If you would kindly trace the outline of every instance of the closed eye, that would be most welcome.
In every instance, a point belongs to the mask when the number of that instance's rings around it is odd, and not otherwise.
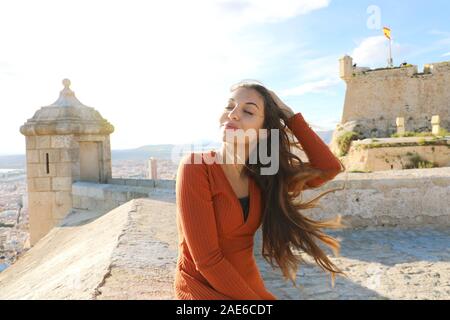
[[[244,110],[244,112],[250,115],[252,115],[254,114],[248,111]],[[229,106],[225,108],[225,109],[229,110],[234,108],[231,106]]]

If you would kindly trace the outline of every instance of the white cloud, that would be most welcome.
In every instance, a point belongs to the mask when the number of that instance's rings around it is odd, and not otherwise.
[[[278,22],[300,15],[308,14],[313,11],[327,7],[330,4],[331,0],[280,0],[276,1],[270,0],[217,0],[215,3],[218,9],[226,19],[230,19],[233,23],[239,27],[250,24],[259,23],[267,23]]]
[[[450,45],[450,32],[434,29],[427,32],[430,34],[438,37],[438,39],[433,41],[426,46],[415,46],[409,55],[409,57],[417,57],[431,54],[435,56],[439,54],[443,51],[447,51]],[[435,61],[428,61],[428,63],[437,62]],[[445,54],[440,56],[445,57]]]
[[[218,118],[229,87],[234,81],[254,76],[280,57],[298,49],[302,44],[279,44],[277,39],[261,39],[236,33],[241,27],[264,22],[276,22],[326,7],[330,0],[308,1],[228,1],[228,12],[224,1],[197,0],[193,1],[124,1],[50,0],[32,1],[0,1],[0,30],[9,30],[0,34],[2,53],[0,64],[0,113],[0,135],[11,137],[0,141],[0,152],[24,153],[24,139],[18,128],[42,106],[52,103],[62,88],[61,79],[71,78],[73,89],[81,102],[98,110],[117,129],[111,136],[112,147],[116,149],[135,147],[150,143],[179,143],[211,136],[218,127]]]
[[[436,47],[440,48],[438,47],[445,46],[447,49],[450,44],[450,32],[438,30],[431,30],[430,33],[434,35],[440,36],[441,38],[433,44],[433,47]]]
[[[443,54],[442,57],[449,57],[450,56],[450,52]]]
[[[283,97],[301,96],[310,93],[324,93],[328,95],[335,93],[332,89],[343,82],[339,77],[339,57],[336,55],[328,55],[319,57],[306,59],[308,58],[301,59],[294,67],[298,76],[293,79],[301,85],[290,88],[280,90],[280,96]],[[309,53],[307,54],[310,56],[313,54]]]
[[[337,94],[337,89],[339,85],[345,85],[339,76],[339,55],[327,55],[306,59],[302,59],[295,67],[296,72],[299,76],[295,79],[300,85],[285,89],[279,90],[279,95],[289,106],[289,101],[292,97],[294,99],[307,94],[320,94],[323,96],[333,96]],[[308,117],[308,122],[314,130],[334,130],[336,124],[340,122],[339,116],[335,117],[323,114],[313,116],[313,114],[307,115],[309,111],[303,109],[303,114]],[[335,107],[330,107],[330,112]],[[308,53],[309,57],[314,53]]]
[[[302,60],[298,63],[297,69],[300,78],[301,76],[301,81],[309,81],[322,80],[326,78],[338,78],[339,72],[339,56],[335,55],[329,55],[325,56],[321,56]]]
[[[326,92],[341,82],[341,80],[336,78],[328,78],[322,80],[304,83],[296,87],[288,89],[282,90],[279,94],[284,97],[293,96],[298,96],[303,95],[309,93],[319,93]]]
[[[312,130],[325,131],[334,130],[336,127],[339,122],[340,124],[340,120],[333,118],[320,117],[320,119],[318,118],[308,118],[307,122],[314,129]],[[315,124],[320,122],[320,125]]]
[[[436,29],[433,29],[429,31],[429,34],[441,36],[444,36],[448,37],[450,36],[450,32],[448,32]]]
[[[388,39],[384,36],[374,36],[363,39],[360,43],[353,51],[351,55],[353,57],[353,61],[361,67],[368,67],[375,68],[388,66],[389,46]],[[394,64],[399,64],[403,62],[403,58],[410,50],[409,46],[402,45],[393,40],[392,43],[392,55],[394,60]]]
[[[15,75],[15,72],[13,70],[12,65],[6,62],[0,61],[0,78],[4,77],[11,76]]]

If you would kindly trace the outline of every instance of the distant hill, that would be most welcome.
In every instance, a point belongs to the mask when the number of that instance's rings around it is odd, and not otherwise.
[[[177,148],[184,151],[183,154],[191,150],[196,152],[198,148],[205,150],[212,148],[216,148],[220,146],[220,143],[216,142],[203,140],[204,141],[197,142],[190,144],[172,144],[150,145],[143,146],[135,149],[112,150],[112,161],[129,160],[147,160],[151,157],[162,159],[170,160],[173,151]]]
[[[203,150],[207,150],[211,148],[217,148],[220,146],[220,142],[208,140],[198,140],[200,141],[193,142],[192,145],[184,144],[186,145],[173,144],[148,145],[132,149],[112,150],[112,157],[113,161],[130,160],[146,160],[151,157],[162,159],[170,160],[172,151],[177,147],[186,146],[190,148],[197,148],[197,145],[203,148]],[[8,155],[0,156],[0,168],[5,169],[20,169],[25,168],[26,162],[24,153],[21,155]],[[315,131],[324,141],[328,145],[331,141],[333,130],[327,131]]]
[[[144,146],[134,149],[116,150],[112,150],[112,157],[113,161],[128,160],[146,160],[150,157],[154,157],[156,158],[170,160],[172,151],[174,147],[178,147],[181,145],[169,144],[162,144],[160,145],[150,145]],[[217,148],[221,146],[220,142],[204,140],[197,143],[205,150],[212,148]],[[316,131],[317,134],[323,139],[325,143],[329,144],[331,141],[333,131],[332,130],[328,131]],[[192,148],[196,147],[196,145],[192,143]]]
[[[25,154],[20,154],[22,155],[6,155],[0,156],[0,169],[24,169],[26,166],[26,161]]]

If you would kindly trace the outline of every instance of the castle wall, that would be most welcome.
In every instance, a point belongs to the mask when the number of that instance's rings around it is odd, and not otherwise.
[[[390,171],[381,171],[370,173],[341,173],[333,180],[318,189],[305,190],[303,194],[303,202],[324,191],[342,187],[347,177],[346,189],[333,192],[323,197],[319,202],[323,208],[315,208],[307,211],[310,216],[319,220],[332,218],[341,213],[346,224],[352,227],[381,226],[414,226],[433,225],[450,226],[450,213],[448,209],[448,199],[450,192],[450,166],[441,168],[400,170]]]
[[[139,179],[109,179],[107,184],[99,184],[91,182],[75,182],[72,186],[72,192],[73,208],[77,209],[101,212],[107,212],[133,199],[144,198],[150,198],[153,196],[164,194],[170,194],[174,195],[175,191],[175,180],[161,180]]]
[[[408,169],[406,168],[411,162],[411,157],[415,155],[419,155],[421,159],[434,163],[439,167],[450,167],[450,143],[448,146],[440,145],[411,146],[393,147],[380,147],[365,149],[355,147],[353,142],[348,154],[343,160],[343,163],[346,167],[348,171],[356,170],[361,171],[376,171],[397,170]]]
[[[30,227],[30,244],[34,244],[47,233],[64,218],[72,206],[71,190],[73,179],[79,177],[78,153],[77,144],[72,135],[45,135],[41,136],[27,136],[26,141],[27,181]]]
[[[80,144],[96,142],[100,146],[98,167],[101,168],[99,176],[101,181],[107,181],[111,176],[111,156],[109,136],[97,135],[69,135],[49,135],[27,136],[26,141],[27,182],[30,223],[30,242],[32,246],[46,234],[66,216],[72,207],[72,183],[81,179],[81,160],[83,150],[80,150]]]
[[[434,63],[428,67],[429,73],[417,74],[417,66],[406,67],[394,69],[372,70],[355,72],[350,76],[346,73],[345,78],[347,85],[343,114],[341,124],[351,121],[356,121],[360,125],[360,132],[367,137],[385,137],[396,132],[396,117],[405,117],[405,131],[431,131],[431,125],[430,120],[433,115],[441,115],[441,126],[450,131],[450,62]]]

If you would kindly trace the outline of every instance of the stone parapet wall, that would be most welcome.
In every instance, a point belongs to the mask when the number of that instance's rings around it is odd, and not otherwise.
[[[341,173],[335,179],[316,189],[304,190],[302,202],[307,202],[325,191],[336,188],[341,188],[346,181],[346,189],[332,192],[322,197],[318,203],[322,208],[316,208],[305,210],[303,214],[317,220],[330,219],[341,213],[344,224],[350,228],[373,227],[412,227],[435,226],[441,227],[450,226],[450,210],[448,205],[450,197],[450,167],[443,168],[399,170],[368,173]],[[255,242],[254,253],[260,255],[262,236],[260,227],[255,235]]]
[[[320,199],[319,203],[323,208],[315,208],[304,212],[317,220],[331,218],[340,213],[347,225],[351,227],[384,226],[416,226],[437,224],[450,226],[450,211],[448,207],[448,202],[450,195],[450,167],[444,168],[419,169],[384,171],[369,173],[342,173],[334,180],[316,189],[307,190],[303,192],[303,201],[311,199],[323,191],[342,187],[346,182],[346,188],[328,194]]]
[[[430,138],[422,138],[424,143],[420,146],[417,142],[420,138],[409,137],[411,138],[384,139],[381,141],[370,143],[371,139],[353,141],[347,156],[342,161],[345,166],[347,171],[375,171],[398,170],[411,168],[415,158],[431,163],[436,167],[450,167],[450,139],[439,141],[434,141]],[[384,140],[390,140],[386,143]]]
[[[110,184],[120,185],[135,186],[155,188],[162,189],[174,189],[175,187],[175,181],[177,180],[155,179],[157,180],[151,179],[136,179],[114,178],[110,178],[112,179],[108,179],[107,183]]]
[[[102,212],[107,212],[133,199],[144,198],[149,198],[163,194],[175,194],[175,180],[160,180],[138,179],[110,179],[108,184],[100,184],[89,182],[75,182],[72,186],[72,200],[74,209],[91,210]]]

